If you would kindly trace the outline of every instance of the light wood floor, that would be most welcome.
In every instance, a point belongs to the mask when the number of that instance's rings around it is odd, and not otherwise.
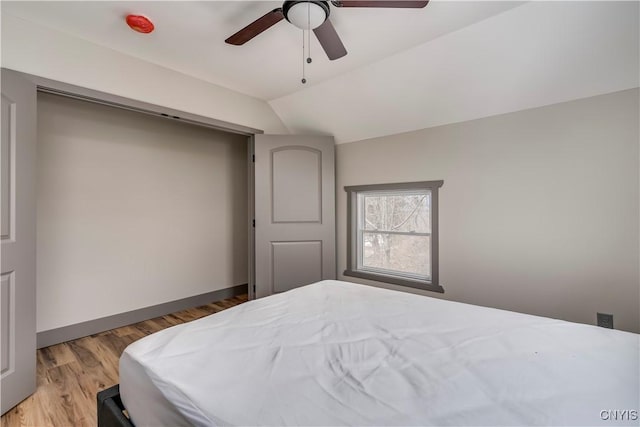
[[[96,426],[96,393],[119,382],[118,371],[118,363],[120,355],[127,345],[145,336],[171,326],[183,323],[241,304],[247,300],[246,294],[233,298],[190,309],[83,338],[37,350],[37,392],[1,417],[1,427],[28,426],[44,427],[49,426]]]

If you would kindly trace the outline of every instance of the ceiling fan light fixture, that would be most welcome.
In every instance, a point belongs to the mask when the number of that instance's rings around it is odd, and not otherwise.
[[[329,16],[329,7],[328,2],[324,1],[304,0],[292,1],[285,1],[283,7],[283,12],[286,19],[295,26],[303,30],[312,30],[323,24]]]

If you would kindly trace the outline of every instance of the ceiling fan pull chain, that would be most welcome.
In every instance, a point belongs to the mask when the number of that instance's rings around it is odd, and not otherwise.
[[[311,63],[312,62],[311,55],[311,45],[310,38],[311,26],[310,13],[311,3],[307,2],[308,21],[307,26],[308,24],[307,37],[307,45],[308,53],[306,61],[307,63]]]
[[[302,42],[303,40],[302,47],[302,55],[303,59],[302,64],[302,77],[301,82],[304,84],[306,84],[305,70],[305,59],[304,61],[305,55],[305,36],[304,31],[303,29],[302,36]]]

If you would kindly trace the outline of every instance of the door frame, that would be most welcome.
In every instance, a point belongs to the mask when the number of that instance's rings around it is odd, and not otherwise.
[[[263,134],[263,130],[195,114],[112,94],[54,80],[22,72],[10,70],[31,81],[36,85],[37,91],[59,95],[141,113],[162,117],[169,120],[174,120],[215,129],[231,133],[243,135],[250,137],[256,134]]]
[[[263,130],[166,107],[83,87],[17,71],[10,70],[35,83],[37,92],[48,93],[100,104],[145,114],[162,117],[166,119],[214,129],[230,133],[247,136],[248,156],[248,184],[247,188],[248,206],[248,290],[248,296],[249,300],[255,299],[255,272],[254,207],[255,192],[254,187],[254,134],[264,134]]]
[[[248,176],[248,224],[248,283],[248,300],[256,299],[255,270],[255,184],[255,135],[249,136],[248,147],[248,166],[247,170]]]
[[[104,92],[6,68],[2,69],[13,72],[34,83],[37,92],[48,93],[99,104],[130,111],[151,115],[169,120],[205,127],[230,133],[242,135],[247,137],[248,169],[248,184],[247,188],[248,206],[248,293],[249,299],[255,299],[254,284],[255,265],[253,265],[255,257],[253,220],[254,216],[254,175],[253,164],[254,134],[264,134],[263,130],[171,108]]]

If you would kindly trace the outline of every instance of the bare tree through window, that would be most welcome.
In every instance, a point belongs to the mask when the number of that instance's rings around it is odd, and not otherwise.
[[[435,291],[445,292],[438,282],[438,189],[443,185],[443,181],[423,181],[406,183],[361,185],[344,187],[348,194],[348,234],[346,275]]]
[[[430,191],[426,190],[421,192],[391,193],[361,193],[360,198],[362,217],[360,226],[362,234],[362,266],[376,269],[398,271],[428,279],[430,275],[430,211],[431,199]]]

